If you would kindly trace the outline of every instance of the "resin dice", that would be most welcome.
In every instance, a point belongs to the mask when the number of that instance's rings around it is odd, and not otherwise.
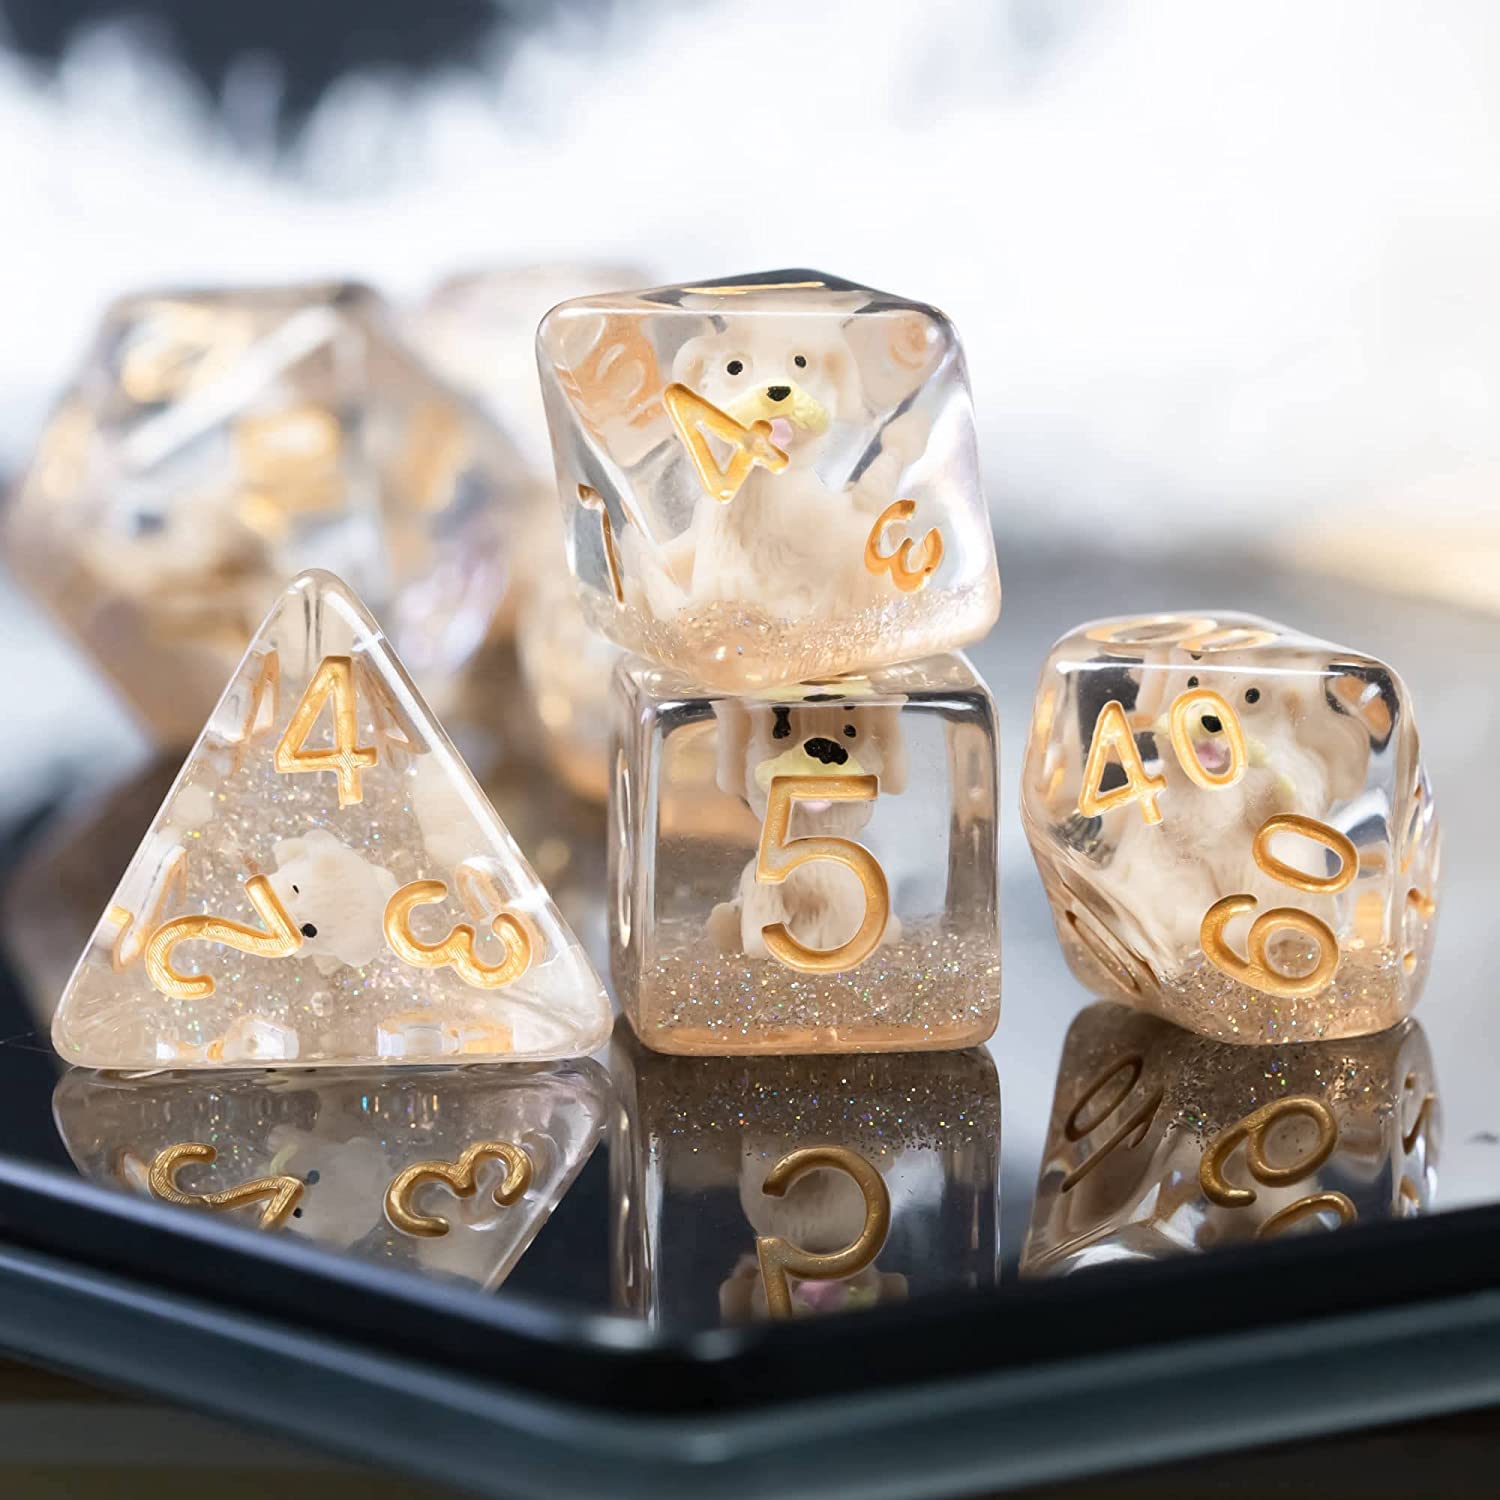
[[[504,1280],[595,1149],[604,1123],[609,1084],[597,1065],[586,1061],[496,1069],[162,1075],[132,1079],[71,1069],[55,1090],[54,1115],[65,1146],[82,1174],[95,1182],[296,1236],[369,1260],[494,1288]]]
[[[814,272],[784,271],[705,284],[578,299],[552,310],[538,334],[538,356],[573,568],[589,623],[619,644],[717,690],[742,693],[911,659],[977,639],[994,623],[1001,600],[992,534],[978,479],[972,410],[961,349],[951,324],[929,307]]]
[[[858,1309],[940,1292],[989,1287],[997,1280],[1000,1096],[994,1064],[986,1052],[814,1058],[693,1059],[650,1054],[620,1027],[610,1066],[619,1101],[610,1148],[613,1219],[612,1280],[616,1305],[658,1325],[699,1328]]]
[[[332,575],[313,572],[296,579],[262,626],[128,867],[61,998],[51,1029],[55,1048],[71,1064],[122,1069],[549,1059],[588,1054],[607,1038],[611,1011],[601,982],[549,896],[358,600]]]
[[[1057,643],[1043,671],[1023,775],[1022,814],[1069,964],[1089,987],[1208,1035],[1243,1042],[1329,1038],[1378,1032],[1405,1017],[1418,997],[1432,949],[1440,839],[1407,691],[1394,672],[1378,660],[1244,614],[1186,613],[1105,621],[1081,627]]]
[[[134,296],[109,308],[77,379],[57,410],[9,510],[6,540],[14,571],[47,603],[163,743],[190,743],[276,594],[295,573],[314,564],[339,572],[380,612],[403,656],[435,698],[484,639],[507,586],[514,515],[525,484],[516,455],[498,429],[443,383],[395,336],[383,300],[357,285],[319,285],[276,289]]]
[[[1375,1036],[1315,1043],[1239,1046],[1212,1041],[1116,1004],[1096,1004],[1077,1017],[1066,1039],[1022,1267],[1023,1274],[1055,1274],[1121,1260],[1144,1259],[1423,1213],[1433,1205],[1440,1122],[1436,1082],[1425,1037],[1414,1020]]]
[[[1000,989],[995,820],[995,718],[988,691],[961,655],[948,655],[850,677],[747,697],[716,696],[665,669],[627,658],[615,677],[621,733],[611,795],[612,964],[621,1006],[646,1045],[670,1052],[836,1052],[964,1047],[986,1039],[997,1022]]]

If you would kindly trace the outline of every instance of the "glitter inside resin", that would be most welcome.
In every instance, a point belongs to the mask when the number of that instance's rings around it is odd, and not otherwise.
[[[135,1080],[71,1069],[58,1084],[53,1107],[60,1135],[80,1172],[94,1182],[151,1196],[151,1167],[161,1153],[185,1142],[212,1146],[212,1162],[189,1162],[175,1173],[175,1186],[188,1194],[213,1194],[266,1177],[290,1178],[301,1185],[294,1204],[277,1226],[285,1232],[357,1257],[493,1288],[505,1278],[571,1184],[597,1144],[605,1119],[608,1082],[598,1065],[583,1061],[492,1069],[431,1069],[168,1075]],[[521,1147],[528,1161],[526,1188],[503,1206],[494,1197],[505,1167],[493,1157],[477,1158],[472,1190],[463,1194],[434,1179],[414,1188],[408,1201],[415,1212],[447,1222],[447,1232],[415,1234],[399,1229],[385,1211],[386,1194],[398,1175],[422,1163],[455,1164],[472,1146],[499,1142]],[[220,1211],[236,1222],[256,1225],[265,1205],[253,1203]]]
[[[1415,1020],[1374,1036],[1325,1042],[1243,1046],[1209,1040],[1122,1006],[1105,1002],[1080,1013],[1066,1038],[1022,1266],[1023,1274],[1057,1274],[1122,1260],[1151,1259],[1287,1234],[1323,1233],[1345,1224],[1414,1216],[1434,1203],[1440,1124],[1437,1085],[1428,1045]]]
[[[570,559],[588,622],[612,640],[718,691],[749,692],[943,652],[983,636],[999,613],[1000,587],[990,520],[980,488],[972,408],[963,356],[954,328],[937,309],[816,272],[792,270],[573,300],[552,310],[537,335],[538,362],[556,461]]]
[[[584,1055],[604,1042],[611,1014],[602,984],[557,910],[362,606],[337,579],[317,571],[297,578],[265,621],[114,894],[60,1002],[53,1023],[53,1043],[68,1063],[124,1069],[543,1059]]]
[[[987,690],[963,656],[950,655],[744,698],[712,696],[667,669],[628,659],[616,675],[619,725],[611,811],[612,963],[621,1007],[647,1045],[672,1053],[838,1052],[966,1047],[988,1038],[999,1016],[1000,965],[996,876],[996,750],[994,709]]]
[[[1406,1017],[1421,991],[1434,941],[1440,838],[1407,691],[1396,673],[1376,659],[1251,616],[1204,610],[1082,625],[1057,644],[1043,670],[1022,778],[1022,817],[1073,972],[1094,990],[1216,1038],[1247,1043],[1322,1039],[1378,1032]]]
[[[997,1277],[1001,1096],[994,1064],[985,1051],[820,1057],[720,1059],[671,1057],[648,1052],[621,1025],[610,1058],[618,1098],[610,1149],[612,1199],[621,1207],[613,1222],[612,1281],[616,1304],[657,1324],[698,1328],[755,1321],[767,1317],[767,1297],[757,1259],[757,1238],[776,1235],[813,1254],[842,1250],[860,1237],[865,1199],[848,1173],[821,1167],[790,1185],[781,1198],[763,1192],[768,1173],[791,1152],[820,1147],[853,1154],[878,1172],[889,1198],[889,1220],[857,1271],[836,1280],[791,1278],[792,1316],[858,1309],[940,1292],[993,1286]]]

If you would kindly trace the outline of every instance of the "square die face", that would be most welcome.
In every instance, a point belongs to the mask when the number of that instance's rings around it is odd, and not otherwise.
[[[1000,1092],[994,1063],[985,1051],[823,1058],[689,1059],[651,1054],[620,1029],[610,1058],[619,1101],[610,1153],[613,1199],[624,1207],[613,1219],[612,1280],[616,1304],[660,1326],[696,1329],[761,1321],[771,1316],[777,1273],[763,1271],[757,1245],[777,1238],[791,1316],[843,1311],[994,1284],[997,1277]],[[834,1280],[804,1274],[806,1258],[855,1247],[854,1268]],[[798,1154],[807,1165],[813,1152],[819,1165],[794,1173],[779,1196],[764,1190],[776,1169]]]
[[[987,690],[961,656],[950,656],[751,698],[712,697],[662,668],[627,658],[616,677],[622,735],[616,755],[611,826],[612,954],[617,994],[638,1035],[652,1047],[673,1052],[835,1052],[963,1047],[985,1040],[997,1023],[1000,983],[996,862],[994,710]]]
[[[1406,690],[1394,671],[1372,658],[1250,616],[1201,612],[1084,625],[1057,644],[1043,672],[1023,776],[1023,818],[1071,967],[1093,989],[1209,1035],[1245,1042],[1349,1036],[1382,1030],[1403,1018],[1415,1003],[1431,951],[1439,850],[1438,831]]]
[[[1116,1004],[1097,1004],[1076,1018],[1065,1042],[1033,1211],[1022,1259],[1023,1275],[1055,1274],[1126,1259],[1147,1259],[1295,1233],[1322,1233],[1346,1224],[1412,1216],[1426,1211],[1435,1197],[1440,1121],[1437,1083],[1427,1042],[1415,1020],[1371,1037],[1319,1043],[1241,1046],[1209,1040]]]
[[[811,272],[781,272],[710,286],[664,288],[567,302],[548,315],[538,335],[538,355],[574,572],[590,623],[620,644],[713,688],[741,692],[908,660],[982,636],[999,612],[999,584],[989,520],[979,486],[972,411],[962,353],[951,324],[934,309]]]

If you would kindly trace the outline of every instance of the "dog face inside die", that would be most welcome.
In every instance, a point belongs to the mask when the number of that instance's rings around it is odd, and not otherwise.
[[[380,955],[385,943],[383,921],[386,904],[397,889],[397,880],[389,871],[365,858],[321,827],[299,837],[279,841],[272,850],[278,867],[269,877],[270,884],[304,939],[297,956],[313,958],[321,973],[328,974],[342,966],[363,967]]]

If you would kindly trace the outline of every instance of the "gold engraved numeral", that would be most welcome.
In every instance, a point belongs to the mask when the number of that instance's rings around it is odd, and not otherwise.
[[[1403,1131],[1401,1142],[1403,1154],[1410,1155],[1431,1124],[1432,1111],[1435,1102],[1433,1093],[1421,1089],[1421,1101],[1409,1128]],[[1402,1092],[1403,1104],[1406,1097],[1417,1093],[1421,1087],[1416,1073],[1408,1073],[1404,1079]]]
[[[176,1182],[177,1172],[190,1163],[212,1164],[218,1156],[212,1144],[183,1142],[165,1148],[154,1159],[149,1170],[148,1183],[153,1196],[177,1206],[227,1210],[258,1202],[264,1202],[256,1227],[271,1230],[282,1225],[291,1217],[305,1190],[304,1182],[295,1176],[280,1175],[258,1178],[218,1192],[206,1193],[191,1192],[179,1187]]]
[[[1200,927],[1200,945],[1206,957],[1223,972],[1253,988],[1287,998],[1313,995],[1333,978],[1340,957],[1337,936],[1321,919],[1295,908],[1277,907],[1260,914],[1252,923],[1246,941],[1247,958],[1241,959],[1228,945],[1223,932],[1234,917],[1254,911],[1258,905],[1256,897],[1244,893],[1227,896],[1214,903],[1205,914]],[[1315,894],[1335,894],[1347,888],[1357,876],[1358,850],[1344,834],[1316,820],[1292,813],[1267,818],[1256,834],[1251,850],[1258,867],[1273,879],[1292,888]],[[1295,833],[1311,839],[1338,855],[1341,868],[1331,876],[1310,876],[1270,854],[1269,841],[1276,833]],[[1304,975],[1289,976],[1270,966],[1267,944],[1273,932],[1288,928],[1312,939],[1319,951],[1313,968]]]
[[[1132,1053],[1108,1064],[1091,1080],[1064,1122],[1064,1135],[1071,1144],[1081,1142],[1100,1128],[1126,1104],[1140,1081],[1144,1070],[1144,1059],[1140,1053]],[[1164,1088],[1156,1087],[1130,1114],[1104,1144],[1094,1149],[1084,1161],[1063,1178],[1059,1191],[1069,1192],[1117,1148],[1134,1149],[1142,1144],[1164,1098]],[[1107,1103],[1100,1104],[1092,1118],[1085,1119],[1085,1114],[1112,1081],[1122,1075],[1122,1082]]]
[[[493,1193],[494,1202],[501,1207],[512,1205],[525,1193],[533,1178],[533,1162],[523,1147],[507,1142],[482,1141],[467,1147],[455,1162],[432,1161],[417,1163],[403,1170],[389,1183],[384,1202],[386,1217],[398,1231],[418,1237],[433,1238],[449,1234],[450,1222],[441,1216],[420,1214],[413,1206],[414,1195],[422,1185],[441,1181],[457,1198],[471,1198],[477,1190],[477,1168],[485,1160],[502,1160],[507,1171]]]
[[[879,793],[876,775],[799,776],[787,775],[772,777],[757,858],[756,881],[765,884],[780,884],[800,866],[818,860],[834,861],[853,871],[863,886],[865,901],[864,916],[855,935],[835,950],[810,949],[793,937],[783,921],[762,928],[763,938],[772,955],[787,967],[806,972],[838,972],[855,967],[876,949],[890,917],[889,885],[880,864],[869,850],[850,840],[825,835],[787,839],[792,809],[796,800],[874,801]]]
[[[623,582],[611,520],[602,495],[590,486],[580,483],[577,487],[577,493],[580,504],[598,513],[603,551],[613,594],[618,605],[625,602]]]
[[[855,1241],[840,1251],[812,1253],[779,1236],[758,1237],[755,1247],[770,1317],[787,1320],[793,1313],[789,1275],[806,1280],[840,1280],[860,1273],[876,1260],[889,1234],[891,1212],[888,1188],[877,1169],[866,1158],[844,1147],[822,1146],[795,1150],[777,1161],[764,1181],[762,1192],[780,1199],[797,1180],[818,1169],[837,1171],[853,1179],[863,1195],[865,1207],[864,1225]]]
[[[475,928],[468,923],[459,923],[438,943],[425,943],[415,937],[410,930],[410,916],[416,906],[444,901],[448,886],[440,880],[419,880],[401,887],[389,898],[384,915],[384,928],[389,947],[408,965],[427,968],[451,967],[467,985],[487,989],[497,989],[514,981],[529,969],[533,955],[533,940],[525,923],[514,914],[503,910],[491,919],[491,930],[505,944],[505,956],[500,963],[488,964],[479,959],[475,950]]]
[[[878,576],[882,572],[888,572],[896,588],[904,593],[922,590],[941,563],[944,549],[940,531],[935,527],[927,531],[920,542],[921,556],[916,558],[918,543],[908,536],[890,555],[880,551],[885,533],[891,526],[907,521],[915,514],[916,504],[910,500],[897,500],[887,507],[876,521],[867,538],[864,555],[865,566],[870,573]]]
[[[1338,1123],[1325,1103],[1308,1096],[1296,1096],[1273,1100],[1219,1133],[1200,1158],[1199,1181],[1203,1193],[1211,1202],[1226,1207],[1248,1206],[1256,1201],[1255,1189],[1235,1186],[1228,1181],[1224,1169],[1232,1152],[1243,1141],[1247,1168],[1254,1182],[1267,1187],[1289,1186],[1308,1177],[1331,1157],[1339,1137]],[[1258,1237],[1267,1237],[1304,1219],[1330,1210],[1338,1214],[1341,1224],[1351,1223],[1358,1216],[1353,1202],[1340,1192],[1321,1192],[1307,1196],[1269,1216],[1257,1231]],[[1312,1122],[1318,1134],[1312,1151],[1299,1161],[1282,1167],[1271,1163],[1267,1153],[1267,1138],[1272,1127],[1284,1119],[1299,1116]]]
[[[1163,818],[1156,799],[1166,788],[1165,778],[1147,774],[1122,703],[1113,699],[1105,705],[1098,718],[1086,758],[1078,804],[1079,812],[1087,817],[1101,816],[1109,810],[1138,800],[1147,824],[1157,824]],[[1101,790],[1102,779],[1112,756],[1125,775],[1125,783],[1106,792]]]
[[[1169,718],[1171,744],[1183,771],[1194,782],[1208,791],[1233,787],[1243,776],[1248,766],[1248,755],[1241,725],[1231,705],[1219,694],[1211,689],[1197,688],[1185,691],[1176,698],[1171,706]],[[1192,743],[1190,719],[1195,711],[1201,716],[1205,708],[1218,719],[1230,753],[1230,763],[1224,771],[1212,774],[1203,766]]]
[[[274,768],[282,773],[334,771],[337,776],[340,808],[362,801],[360,772],[377,764],[378,750],[358,744],[359,729],[351,659],[347,656],[328,656],[321,661],[275,749]],[[306,742],[330,697],[333,706],[334,746],[307,750]]]
[[[111,952],[111,967],[116,972],[122,972],[131,967],[144,953],[151,933],[161,922],[163,914],[175,891],[185,900],[187,892],[187,849],[177,845],[165,859],[155,879],[139,921],[129,909],[112,903],[106,914],[106,920],[117,929]]]
[[[185,975],[172,968],[171,957],[178,944],[187,941],[216,942],[252,956],[271,958],[288,957],[300,948],[304,936],[291,920],[265,875],[257,875],[246,880],[243,890],[266,929],[261,931],[206,912],[177,917],[157,928],[145,945],[146,971],[155,989],[170,997],[181,999],[204,999],[215,992],[215,982],[211,974]]]
[[[748,428],[681,383],[668,384],[662,398],[674,426],[688,453],[706,493],[723,504],[733,500],[754,465],[758,464],[775,474],[789,463],[789,456],[770,441],[771,423],[758,419]],[[708,443],[705,432],[725,441],[732,450],[727,466],[721,468]]]

